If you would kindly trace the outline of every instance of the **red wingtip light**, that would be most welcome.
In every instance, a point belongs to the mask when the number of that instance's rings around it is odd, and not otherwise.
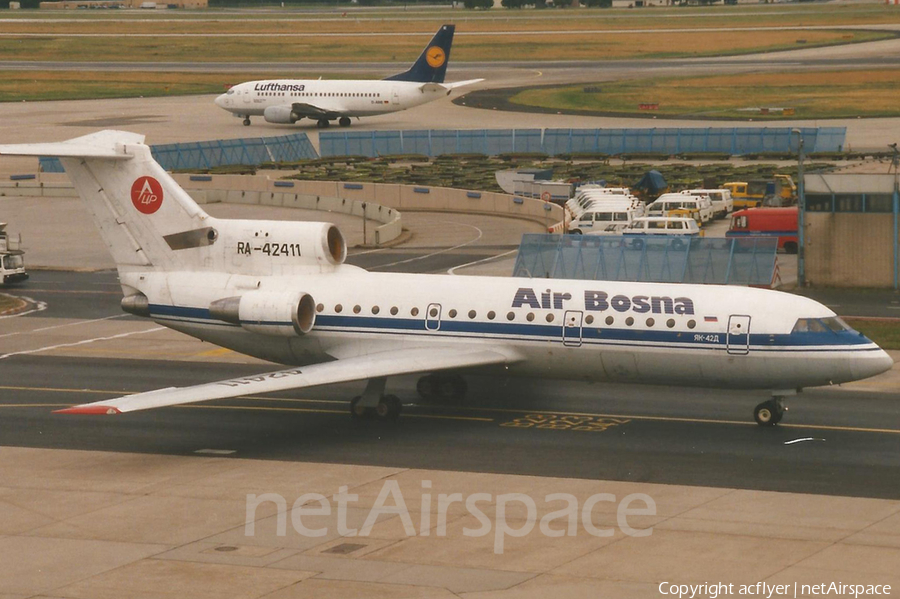
[[[68,408],[57,410],[52,413],[58,414],[76,414],[99,415],[113,415],[122,413],[117,408],[108,406],[98,405],[94,406],[75,406]]]

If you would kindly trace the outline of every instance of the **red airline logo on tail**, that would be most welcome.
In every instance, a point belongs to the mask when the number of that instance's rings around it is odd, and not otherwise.
[[[138,211],[147,215],[155,213],[161,206],[163,199],[163,191],[160,183],[152,177],[146,176],[142,176],[135,180],[131,189],[131,197],[133,204]]]

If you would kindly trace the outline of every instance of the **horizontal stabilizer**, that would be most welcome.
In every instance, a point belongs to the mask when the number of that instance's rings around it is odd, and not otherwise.
[[[106,130],[61,142],[0,145],[0,155],[37,156],[87,158],[103,158],[117,160],[126,160],[133,157],[124,151],[125,146],[131,144],[144,144],[144,135],[123,131]]]
[[[75,406],[55,412],[69,414],[113,414],[227,398],[382,377],[512,363],[521,359],[512,352],[495,349],[460,348],[414,348],[384,352],[273,372],[187,387],[173,387]]]
[[[449,89],[453,89],[474,84],[484,81],[483,77],[478,79],[475,79],[456,82],[442,84],[445,88]]]

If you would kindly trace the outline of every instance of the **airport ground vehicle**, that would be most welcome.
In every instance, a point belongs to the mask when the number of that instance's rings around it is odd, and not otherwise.
[[[25,270],[24,259],[24,253],[21,249],[21,237],[12,240],[6,230],[7,223],[0,223],[0,284],[6,284],[20,282],[26,280],[29,276]]]
[[[773,208],[763,207],[737,211],[732,214],[730,230],[726,232],[726,237],[755,236],[777,236],[779,240],[778,247],[791,255],[798,252],[798,207]]]
[[[695,236],[703,236],[704,232],[700,228],[696,221],[692,218],[686,217],[672,217],[646,216],[636,218],[627,228],[623,230],[623,234],[627,236],[642,235],[672,235]]]
[[[644,204],[635,199],[628,199],[623,196],[612,196],[608,199],[596,199],[590,200],[585,207],[578,206],[569,224],[569,232],[575,234],[588,234],[594,232],[618,232],[629,226],[635,218],[643,216],[645,212]]]
[[[629,188],[606,188],[593,185],[579,187],[574,196],[565,202],[564,208],[568,210],[571,214],[575,214],[584,209],[591,201],[601,199],[627,199],[636,202],[640,201],[637,197],[630,193]]]
[[[712,220],[713,212],[712,204],[708,196],[696,196],[679,193],[665,193],[647,206],[647,216],[686,216],[694,219],[701,225]]]
[[[785,206],[796,202],[797,190],[792,178],[787,175],[775,174],[772,179],[765,179],[723,183],[722,188],[730,190],[733,200],[734,209],[752,208],[762,206],[767,197],[773,199],[769,201],[774,202],[774,198],[778,198],[778,205]]]
[[[732,212],[734,208],[733,200],[730,191],[726,189],[690,189],[681,191],[682,194],[694,196],[706,196],[710,199],[713,209],[713,218],[721,218]]]

